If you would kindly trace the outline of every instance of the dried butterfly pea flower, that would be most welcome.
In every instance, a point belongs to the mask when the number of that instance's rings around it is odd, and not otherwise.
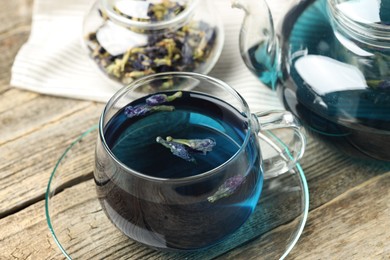
[[[102,70],[112,78],[119,81],[124,84],[129,84],[135,79],[148,75],[161,72],[174,71],[193,71],[206,62],[215,43],[216,33],[216,29],[203,21],[197,22],[193,21],[175,31],[160,33],[150,32],[147,38],[147,44],[131,48],[123,54],[115,55],[111,55],[99,42],[96,36],[97,32],[89,33],[86,37],[91,54]],[[162,89],[168,89],[169,84],[165,84]]]
[[[225,197],[227,197],[233,194],[237,189],[244,181],[245,180],[245,176],[241,175],[237,175],[227,179],[218,189],[212,196],[208,197],[208,201],[212,203],[216,201]]]
[[[185,9],[185,6],[180,4],[175,1],[165,0],[164,0],[160,3],[152,4],[150,4],[148,9],[148,13],[147,13],[151,20],[152,21],[159,21],[171,19],[176,16],[180,13]]]
[[[127,77],[135,79],[148,75],[150,75],[154,73],[155,73],[155,71],[151,69],[147,69],[149,70],[139,71],[133,71],[125,74]]]
[[[386,80],[367,80],[367,84],[371,87],[380,90],[390,90],[390,79]]]
[[[170,142],[174,142],[179,143],[185,145],[195,151],[201,152],[204,154],[208,153],[206,152],[211,152],[216,143],[213,139],[208,138],[204,139],[175,139],[170,136],[169,136],[165,139]]]
[[[170,106],[162,105],[161,104],[168,102],[170,102],[178,98],[182,97],[182,93],[183,92],[179,91],[169,96],[165,94],[156,94],[151,96],[146,99],[146,103],[133,106],[129,106],[125,107],[124,113],[128,118],[132,118],[138,116],[142,116],[147,114],[151,112],[164,111],[172,111],[174,110],[174,106]]]
[[[182,97],[182,92],[180,91],[175,93],[174,94],[169,96],[165,94],[157,94],[153,95],[146,99],[146,104],[152,106],[159,105],[168,102],[170,102],[178,98]]]
[[[386,80],[384,80],[379,83],[378,88],[384,90],[390,90],[390,79]]]
[[[142,105],[131,106],[127,106],[124,111],[124,113],[128,118],[132,118],[138,116],[142,116],[152,112],[163,111],[169,111],[169,112],[174,110],[174,106],[168,106],[164,105],[156,106],[150,106],[146,104],[140,104]]]
[[[196,163],[196,161],[190,153],[188,149],[182,144],[165,140],[159,136],[159,137],[156,138],[156,142],[161,144],[166,147],[169,148],[173,155],[177,156],[187,161],[191,162]]]
[[[205,139],[173,139],[172,137],[168,136],[165,140],[160,137],[157,137],[156,140],[158,143],[162,144],[167,147],[170,148],[172,153],[177,156],[191,162],[196,162],[192,155],[192,154],[201,152],[205,155],[207,152],[211,152],[213,148],[216,144],[216,142],[209,138]]]

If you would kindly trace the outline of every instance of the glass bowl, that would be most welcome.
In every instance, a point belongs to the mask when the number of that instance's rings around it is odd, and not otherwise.
[[[269,259],[282,259],[286,257],[298,241],[306,222],[309,208],[309,195],[307,182],[302,168],[298,163],[294,169],[287,173],[264,181],[263,192],[255,211],[244,225],[226,240],[207,249],[194,252],[178,253],[161,252],[144,246],[128,238],[113,226],[104,213],[98,201],[93,178],[94,149],[97,133],[97,126],[93,126],[79,137],[66,149],[57,162],[51,175],[47,186],[45,210],[49,229],[53,236],[54,240],[65,257],[69,259],[89,259],[102,258],[106,259],[154,257],[160,259],[189,259],[234,258],[237,253],[244,252],[253,248],[258,257]],[[275,135],[271,132],[267,132],[268,138],[272,139]],[[261,142],[262,149],[267,149],[267,143]]]
[[[146,1],[130,0],[96,0],[84,18],[82,42],[89,55],[100,70],[114,84],[119,86],[128,84],[137,78],[156,73],[170,71],[191,71],[206,74],[213,68],[221,53],[224,41],[224,32],[222,22],[219,16],[211,13],[213,9],[211,1],[187,0],[150,0]]]

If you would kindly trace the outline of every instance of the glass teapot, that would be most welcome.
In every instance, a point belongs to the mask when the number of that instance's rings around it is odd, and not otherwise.
[[[274,29],[272,17],[266,2],[262,0],[235,0],[232,6],[243,9],[246,13],[240,33],[240,44],[241,54],[247,67],[266,85],[276,90],[284,106],[301,118],[307,129],[319,136],[328,140],[350,155],[360,158],[374,158],[390,162],[390,0],[292,0],[291,5],[280,24],[279,30]]]

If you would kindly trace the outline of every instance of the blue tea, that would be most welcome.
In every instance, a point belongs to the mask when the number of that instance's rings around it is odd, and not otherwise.
[[[270,56],[268,52],[269,46],[265,44],[259,44],[249,49],[245,58],[257,74],[260,80],[274,88],[283,71],[286,72],[278,87],[278,92],[285,107],[301,118],[311,131],[321,137],[330,141],[341,150],[354,157],[373,158],[390,161],[390,53],[389,48],[378,47],[389,43],[389,39],[383,40],[385,43],[375,42],[380,45],[363,44],[360,40],[354,40],[335,30],[336,21],[330,18],[330,11],[326,9],[329,1],[325,0],[307,0],[299,3],[285,16],[281,31],[282,56],[289,60],[284,67],[278,70],[277,57]],[[359,14],[374,14],[379,11],[377,26],[389,30],[390,11],[390,1],[372,1],[370,8],[362,9]],[[354,4],[365,1],[339,1],[343,4]],[[368,27],[365,32],[370,33]]]
[[[132,102],[117,112],[104,127],[105,140],[110,150],[121,166],[108,159],[97,162],[95,177],[99,198],[106,213],[114,224],[130,238],[155,248],[177,250],[192,250],[207,247],[220,241],[240,227],[254,210],[261,192],[263,178],[257,136],[250,133],[248,118],[224,101],[204,94],[183,91],[152,95]]]

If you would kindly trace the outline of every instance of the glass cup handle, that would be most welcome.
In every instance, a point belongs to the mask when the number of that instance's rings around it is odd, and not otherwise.
[[[280,110],[271,110],[273,111],[259,112],[254,114],[256,121],[258,124],[257,133],[259,138],[263,160],[264,174],[264,178],[272,178],[278,176],[291,170],[302,157],[304,153],[306,145],[306,138],[300,123],[296,117],[291,112]],[[281,133],[277,133],[279,129],[286,129],[289,131],[281,131]]]

